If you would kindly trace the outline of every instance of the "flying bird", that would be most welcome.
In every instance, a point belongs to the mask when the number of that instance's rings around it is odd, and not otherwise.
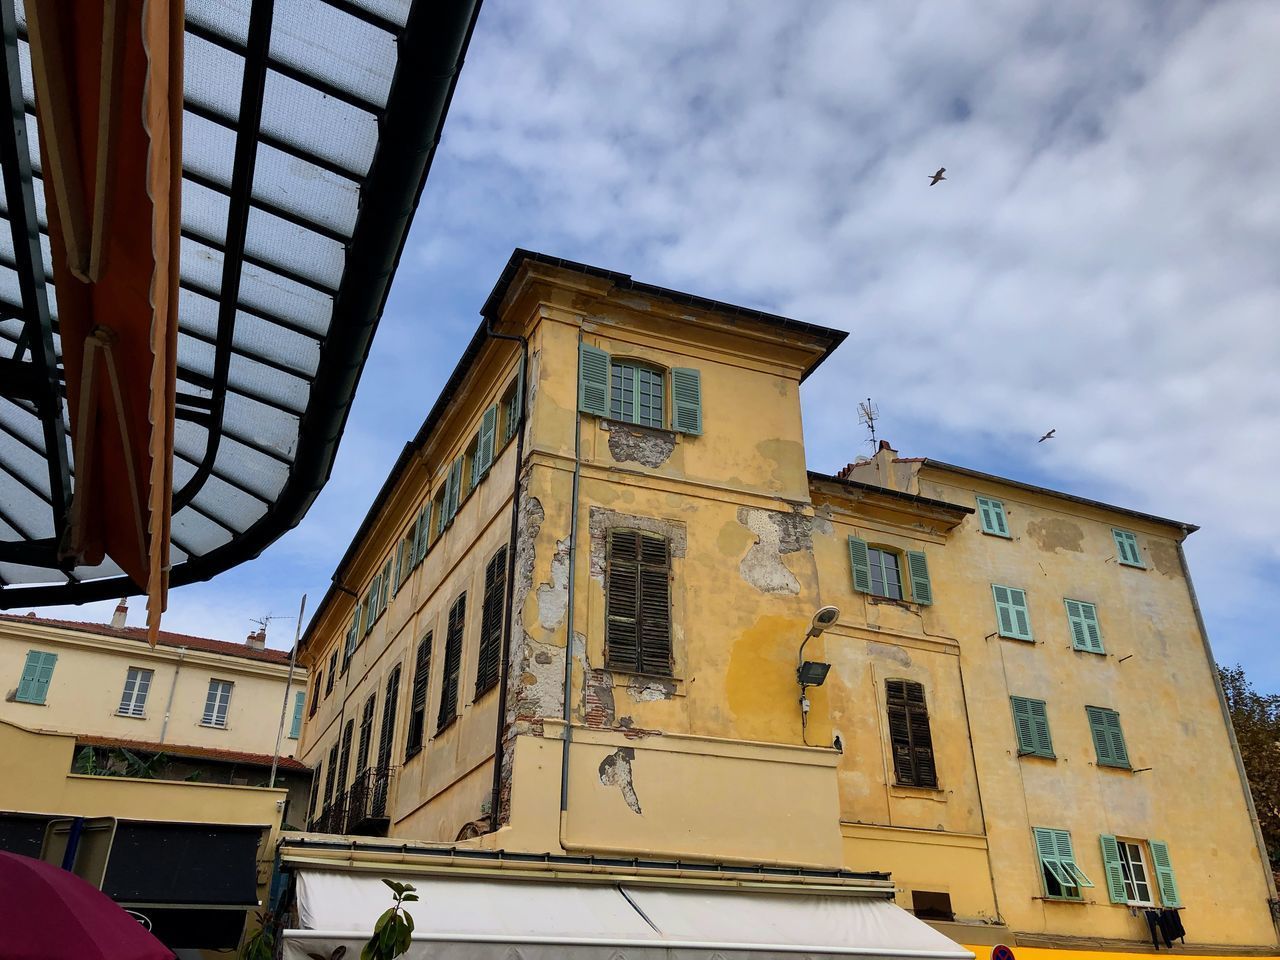
[[[944,175],[946,167],[940,167],[931,177],[930,186],[936,185],[939,181],[947,179]]]
[[[1037,442],[1043,442],[1046,440],[1054,438],[1056,432],[1056,428],[1050,430],[1040,438]]]

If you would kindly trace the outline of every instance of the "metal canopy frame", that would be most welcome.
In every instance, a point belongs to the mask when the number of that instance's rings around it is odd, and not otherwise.
[[[254,0],[242,17],[209,0],[187,0],[182,234],[170,585],[198,582],[251,558],[300,521],[328,478],[354,394],[437,144],[480,7],[480,0],[404,0],[401,5],[385,0]],[[0,87],[9,115],[0,125],[1,211],[13,244],[0,243],[0,609],[102,600],[142,591],[110,561],[89,569],[58,569],[57,559],[74,489],[56,301],[47,252],[49,241],[36,125],[25,23],[13,0],[0,0],[5,62]],[[346,46],[374,51],[386,61],[357,69],[350,62],[302,62],[298,53],[325,44],[336,54]],[[311,197],[280,181],[285,166],[317,185]],[[317,122],[307,111],[345,111],[346,126]],[[234,84],[227,84],[228,64],[238,65]]]

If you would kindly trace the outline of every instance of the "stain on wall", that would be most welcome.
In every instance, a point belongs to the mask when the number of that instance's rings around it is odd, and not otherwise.
[[[635,755],[635,749],[630,747],[620,747],[602,760],[599,766],[599,778],[602,785],[619,787],[623,797],[630,809],[639,816],[643,812],[634,787],[632,765]]]
[[[755,534],[756,540],[738,565],[742,578],[761,592],[772,594],[799,594],[800,584],[796,577],[782,562],[782,555],[812,549],[810,520],[806,515],[763,510],[744,506],[737,509],[737,520]]]
[[[1161,540],[1147,539],[1146,550],[1151,562],[1152,567],[1161,574],[1168,577],[1183,576],[1176,543]]]
[[[1053,553],[1059,550],[1074,552],[1083,552],[1083,544],[1084,532],[1081,526],[1068,520],[1057,518],[1044,518],[1028,523],[1026,528],[1027,534],[1041,549]]]

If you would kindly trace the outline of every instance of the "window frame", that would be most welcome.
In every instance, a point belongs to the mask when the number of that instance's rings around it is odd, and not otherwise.
[[[1145,841],[1133,840],[1117,837],[1117,849],[1125,887],[1126,905],[1152,907],[1157,905],[1152,892],[1159,885],[1154,880],[1154,872],[1147,863],[1143,848]],[[1144,879],[1140,881],[1133,877],[1132,870],[1133,863],[1130,851],[1136,851],[1137,855],[1136,863],[1141,867]],[[1138,895],[1138,883],[1145,885],[1147,889],[1147,899],[1141,899]]]
[[[1086,705],[1085,709],[1095,750],[1096,765],[1132,771],[1132,764],[1128,754],[1126,741],[1118,712],[1111,708],[1094,705]],[[1105,743],[1105,751],[1098,748]],[[1119,751],[1115,750],[1118,742]]]
[[[1045,899],[1070,902],[1084,902],[1083,887],[1094,888],[1094,884],[1083,872],[1076,861],[1070,831],[1059,828],[1033,827],[1033,843],[1040,869]],[[1050,879],[1061,888],[1061,893],[1054,893],[1050,886]]]
[[[212,729],[228,729],[230,699],[234,691],[235,681],[222,680],[218,678],[210,678],[205,705],[202,715],[200,726]],[[215,686],[226,691],[225,697],[215,696]],[[213,709],[212,719],[209,719],[211,705]]]
[[[1029,603],[1026,590],[992,582],[991,587],[996,620],[997,635],[1006,638],[1031,642],[1035,642]],[[1023,612],[1026,623],[1026,634],[1017,632],[1017,612],[1019,608]],[[1010,626],[1007,632],[1000,617],[1002,607],[1006,607],[1010,610],[1009,620]],[[997,592],[1003,589],[1009,598],[1005,601],[1001,601]],[[1017,605],[1012,602],[1015,593],[1021,597],[1022,603]]]
[[[1105,656],[1106,652],[1096,605],[1090,602],[1064,597],[1064,603],[1073,650]],[[1073,603],[1080,609],[1078,613],[1071,612]]]
[[[653,429],[668,430],[670,404],[669,369],[648,361],[626,357],[620,358],[611,355],[609,369],[609,395],[608,418],[615,421]],[[641,418],[642,402],[642,373],[658,384],[660,408],[657,423],[649,422]],[[624,374],[630,371],[632,384],[629,390],[623,383],[616,383],[620,371]],[[629,402],[632,408],[632,416],[626,416],[622,408]],[[618,405],[615,409],[615,390]],[[653,410],[650,402],[648,409]]]
[[[14,701],[36,705],[47,705],[47,701],[49,689],[58,658],[58,654],[49,651],[29,649],[24,660],[18,686],[14,695]]]
[[[867,593],[885,599],[906,602],[906,594],[903,581],[904,553],[896,548],[884,545],[867,543],[867,556],[871,588]],[[886,577],[887,569],[882,561],[887,557],[893,559],[897,580],[898,597],[885,592],[880,592],[875,589],[876,578],[875,574],[878,567],[881,576],[882,586],[887,589],[888,582]],[[877,563],[876,557],[882,558]]]
[[[886,718],[891,758],[896,786],[931,790],[940,790],[936,752],[932,740],[931,722],[923,683],[907,678],[897,677],[884,680]],[[922,765],[922,751],[927,754],[927,765]],[[904,772],[909,770],[909,776],[904,778]]]
[[[1034,756],[1052,760],[1057,758],[1052,743],[1051,732],[1047,714],[1047,702],[1039,699],[1013,695],[1009,697],[1014,721],[1015,735],[1019,756]],[[1020,713],[1020,705],[1024,708]],[[1029,734],[1024,739],[1024,733]]]
[[[407,762],[422,751],[426,741],[426,726],[425,722],[430,689],[430,675],[432,660],[433,630],[428,630],[420,640],[416,651],[414,676],[411,683],[409,720],[407,728],[404,760]]]
[[[507,547],[504,543],[490,558],[485,567],[484,588],[482,597],[481,624],[477,656],[475,688],[473,702],[477,701],[485,694],[497,687],[502,673],[501,655],[506,603]]]
[[[672,541],[667,535],[626,526],[616,526],[607,530],[604,579],[605,619],[604,657],[606,669],[627,674],[671,678],[675,676],[672,607]],[[615,555],[615,539],[628,535],[636,538],[634,559]],[[663,554],[662,562],[644,559],[645,541],[661,543]],[[650,620],[660,605],[665,622],[653,627]],[[658,652],[646,655],[646,647],[658,647]]]
[[[299,740],[303,723],[304,708],[306,699],[306,689],[296,691],[295,700],[294,713],[291,722],[288,739]]]
[[[116,712],[117,716],[139,719],[146,719],[146,705],[151,684],[154,678],[155,669],[129,666],[126,672],[125,682]],[[129,703],[129,709],[126,710],[126,699]],[[139,698],[140,687],[145,687],[142,691]],[[134,683],[131,690],[130,682]],[[145,679],[145,684],[139,682]],[[137,677],[132,676],[136,673]]]
[[[1141,549],[1135,532],[1113,527],[1111,531],[1117,552],[1116,561],[1121,565],[1137,569],[1146,569],[1146,565],[1142,558]],[[1133,554],[1130,559],[1130,548]]]
[[[1004,539],[1013,539],[1008,523],[1007,513],[1002,500],[975,494],[980,531],[983,534]],[[988,524],[988,511],[993,522]]]
[[[463,591],[455,599],[449,610],[447,622],[444,654],[441,658],[442,673],[441,692],[435,736],[439,736],[456,722],[459,714],[458,702],[460,693],[462,652],[465,643],[467,591]]]

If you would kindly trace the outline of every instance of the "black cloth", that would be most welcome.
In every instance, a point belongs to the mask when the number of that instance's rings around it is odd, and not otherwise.
[[[1161,933],[1170,945],[1173,939],[1181,939],[1185,945],[1185,930],[1182,924],[1179,911],[1173,908],[1164,908],[1160,913],[1158,923]]]
[[[1167,947],[1172,948],[1172,941],[1162,925],[1162,911],[1154,909],[1147,909],[1143,911],[1152,940],[1153,947],[1157,952],[1160,948],[1159,939],[1162,934]]]

